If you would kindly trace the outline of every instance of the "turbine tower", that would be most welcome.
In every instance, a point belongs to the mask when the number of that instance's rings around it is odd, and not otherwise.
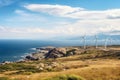
[[[106,51],[108,44],[108,40],[110,43],[109,45],[112,45],[112,38],[110,34],[110,33],[114,31],[113,30],[112,26],[108,27],[112,29],[110,29],[109,38],[108,36],[105,40],[104,46]]]
[[[109,40],[109,45],[111,46],[113,41],[112,40],[111,34]]]
[[[111,34],[109,39],[110,41],[110,45],[112,45],[113,41],[111,40],[113,40],[111,35],[112,35],[112,34],[114,30],[111,25],[111,31],[110,29]]]
[[[98,38],[96,34],[95,36],[95,47],[97,50],[98,46]]]
[[[108,38],[105,39],[104,47],[105,51],[107,48],[107,44]]]
[[[83,46],[84,44],[83,48],[86,49],[86,35],[85,35],[81,37],[83,42]]]
[[[110,47],[111,46],[113,41],[112,40],[112,36],[113,30],[114,30],[112,26],[110,26],[110,31],[108,40],[109,42]]]
[[[112,41],[111,37],[105,39],[105,45],[104,43],[105,51],[107,49],[108,45],[112,45]],[[110,44],[107,43],[110,42]]]

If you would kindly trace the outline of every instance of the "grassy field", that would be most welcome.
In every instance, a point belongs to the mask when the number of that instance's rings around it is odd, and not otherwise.
[[[19,63],[13,63],[2,65],[0,67],[0,80],[120,80],[120,51],[119,47],[115,48],[111,48],[113,52],[106,51],[96,50],[89,50],[84,53],[85,54],[71,56],[67,57],[65,57],[54,59],[50,59],[38,61],[31,61]],[[116,52],[113,51],[118,51]]]

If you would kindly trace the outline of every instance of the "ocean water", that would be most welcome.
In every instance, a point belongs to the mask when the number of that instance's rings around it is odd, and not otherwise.
[[[65,46],[82,46],[83,44],[84,43],[79,40],[62,40],[60,41],[56,40],[58,41],[54,40],[49,41],[37,40],[0,40],[0,62],[7,61],[15,61],[21,59],[26,55],[30,54],[31,53],[35,51],[31,49],[34,48],[38,47],[53,46],[58,47],[62,46],[60,47]],[[88,42],[87,45],[93,45],[95,44],[94,41],[90,41],[92,42]],[[100,44],[103,42],[99,43]]]
[[[80,44],[78,44],[79,40],[78,42],[70,41],[56,41],[52,40],[54,41],[49,41],[35,40],[0,40],[0,62],[7,61],[15,61],[21,59],[26,55],[35,51],[32,50],[32,48],[40,47],[49,46],[53,46],[57,47],[62,46],[75,46]]]

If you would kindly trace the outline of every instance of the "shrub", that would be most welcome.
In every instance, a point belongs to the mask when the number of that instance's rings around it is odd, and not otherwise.
[[[9,71],[7,70],[12,70],[12,66],[8,64],[4,65],[1,65],[0,68],[0,72]]]
[[[0,80],[10,80],[6,77],[0,77]]]
[[[33,73],[40,72],[39,69],[38,70],[35,66],[31,65],[27,65],[22,63],[12,63],[10,64],[0,65],[0,72],[10,71],[19,70],[19,71],[23,70],[27,72],[32,72]]]
[[[80,77],[81,76],[73,75],[59,75],[61,76],[57,76],[50,78],[44,80],[86,80]]]
[[[19,71],[11,74],[18,74],[27,75],[31,75],[33,73],[31,72],[27,72],[23,71]]]

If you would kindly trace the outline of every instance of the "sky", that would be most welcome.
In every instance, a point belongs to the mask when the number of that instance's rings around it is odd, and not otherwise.
[[[82,36],[86,35],[89,36],[102,34],[115,36],[119,36],[120,34],[120,0],[0,0],[0,39],[63,39]]]

